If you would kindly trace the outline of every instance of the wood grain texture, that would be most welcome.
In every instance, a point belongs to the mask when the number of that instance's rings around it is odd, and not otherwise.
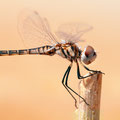
[[[89,77],[82,80],[79,84],[79,94],[86,99],[87,103],[91,104],[89,105],[91,106],[87,106],[80,98],[79,101],[79,109],[75,111],[74,116],[75,114],[74,120],[99,120],[100,118],[100,104],[101,92],[102,78],[102,74],[96,74],[94,75]],[[89,74],[91,74],[90,72]]]

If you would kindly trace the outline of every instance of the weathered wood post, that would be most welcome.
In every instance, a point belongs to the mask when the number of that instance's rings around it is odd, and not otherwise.
[[[75,117],[74,120],[99,120],[100,118],[100,105],[101,91],[102,79],[102,75],[103,74],[100,73],[96,74],[87,78],[83,79],[79,84],[79,94],[86,99],[87,103],[91,104],[89,105],[91,106],[87,106],[80,98],[79,101],[79,107],[77,111],[74,113],[77,114],[73,117]],[[90,72],[89,74],[91,74]]]

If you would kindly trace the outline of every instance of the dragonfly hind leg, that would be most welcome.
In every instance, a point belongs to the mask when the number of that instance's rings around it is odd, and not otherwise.
[[[73,98],[75,100],[75,107],[78,104],[76,102],[78,101],[75,98],[73,95],[71,95],[71,92],[69,90],[70,90],[79,97],[86,103],[86,105],[89,105],[83,97],[78,94],[77,92],[74,91],[71,87],[68,86],[68,77],[72,66],[72,62],[65,73],[64,77],[63,78],[62,82],[64,84],[64,80],[66,75],[65,85],[64,86],[67,89],[67,91],[69,91],[70,94]],[[68,89],[70,89],[68,90]]]
[[[64,85],[66,75],[68,75],[70,71],[72,64],[72,62],[67,69],[63,77],[62,82],[62,83],[65,88],[75,101],[75,107],[78,108],[77,105],[77,100],[76,99],[72,94],[65,84]]]

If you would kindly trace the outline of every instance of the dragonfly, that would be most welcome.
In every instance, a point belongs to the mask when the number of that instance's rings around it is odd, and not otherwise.
[[[102,73],[101,71],[93,70],[89,69],[86,65],[88,65],[90,64],[96,59],[97,55],[97,54],[93,47],[89,45],[84,48],[84,50],[83,50],[79,47],[77,43],[82,41],[81,36],[85,33],[91,30],[92,28],[91,26],[80,24],[82,23],[70,23],[62,24],[58,29],[56,32],[52,32],[51,28],[47,19],[48,18],[41,17],[37,11],[27,11],[20,15],[18,25],[18,30],[22,38],[24,44],[26,45],[30,44],[33,45],[33,41],[35,43],[37,43],[36,47],[27,48],[27,46],[25,49],[13,50],[0,50],[0,56],[4,56],[23,55],[47,55],[52,56],[56,54],[57,54],[63,58],[68,60],[70,63],[63,77],[62,82],[63,85],[70,95],[71,95],[75,102],[75,106],[77,109],[77,101],[73,94],[74,94],[81,98],[85,103],[85,104],[89,106],[89,103],[81,96],[74,90],[68,85],[68,79],[70,71],[72,67],[73,62],[75,62],[77,66],[77,78],[79,79],[83,79],[93,75],[93,74]],[[87,76],[82,76],[80,72],[79,63],[83,66],[82,67],[89,71],[93,72],[94,73]]]

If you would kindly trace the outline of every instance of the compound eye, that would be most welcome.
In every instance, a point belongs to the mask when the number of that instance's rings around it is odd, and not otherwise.
[[[88,58],[94,51],[94,50],[91,46],[87,46],[85,52],[85,56]]]

